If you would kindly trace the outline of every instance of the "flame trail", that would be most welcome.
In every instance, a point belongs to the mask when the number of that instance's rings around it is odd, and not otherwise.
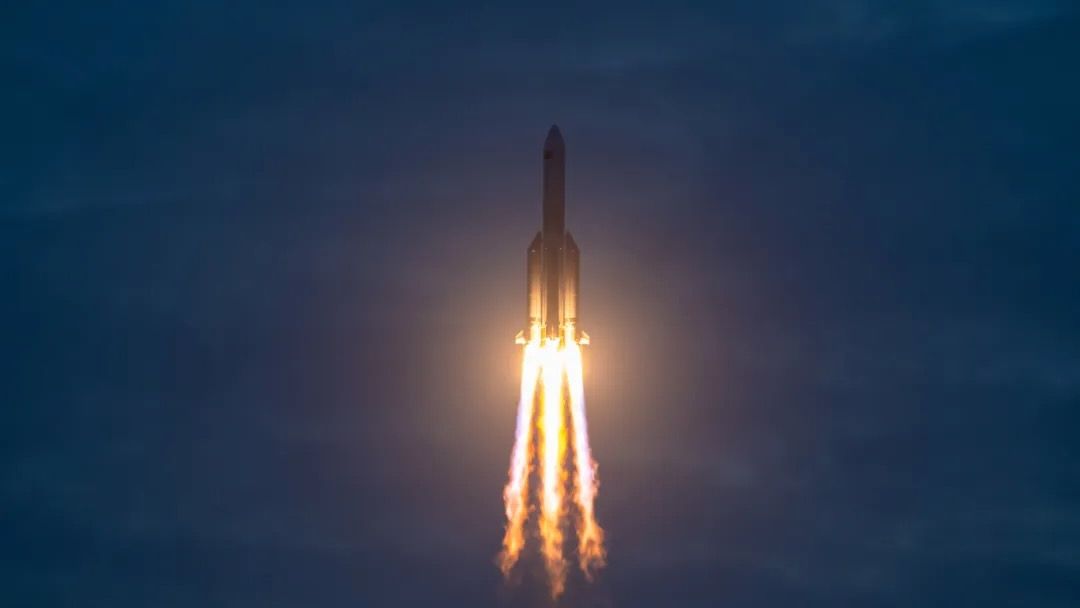
[[[576,477],[575,482],[575,501],[579,511],[577,523],[579,566],[586,578],[591,581],[597,570],[605,564],[605,552],[603,546],[603,530],[596,522],[594,510],[594,499],[597,491],[596,464],[591,457],[585,411],[584,386],[581,353],[579,345],[571,340],[567,342],[565,361],[569,389],[571,418],[573,433]]]
[[[523,363],[514,444],[509,472],[509,480],[504,490],[504,499],[507,521],[503,542],[503,548],[498,558],[499,567],[504,576],[508,575],[519,556],[525,542],[523,529],[527,514],[528,483],[532,422],[537,382],[540,372],[540,348],[536,342],[526,345]]]
[[[545,346],[542,375],[543,389],[543,408],[540,427],[542,473],[542,495],[540,528],[543,554],[552,596],[557,597],[563,592],[566,573],[566,563],[562,553],[563,536],[560,522],[562,513],[563,489],[563,479],[561,465],[565,444],[563,417],[562,382],[563,368],[557,340],[549,340]]]
[[[563,553],[565,508],[564,497],[567,433],[573,429],[575,529],[578,541],[578,564],[586,579],[592,581],[597,570],[605,564],[604,534],[595,517],[594,502],[597,491],[596,465],[592,458],[586,421],[581,346],[573,339],[574,331],[570,325],[563,340],[551,339],[541,342],[539,327],[532,328],[532,336],[525,348],[514,445],[504,497],[507,524],[497,564],[506,577],[518,560],[525,543],[524,527],[528,514],[530,460],[534,451],[539,462],[541,486],[539,490],[541,554],[544,560],[552,599],[564,593],[568,567]],[[532,425],[535,416],[537,431],[537,448],[532,450]],[[563,413],[568,405],[570,410],[569,421]],[[537,382],[543,387],[537,399]],[[538,416],[535,411],[538,400],[541,406]]]

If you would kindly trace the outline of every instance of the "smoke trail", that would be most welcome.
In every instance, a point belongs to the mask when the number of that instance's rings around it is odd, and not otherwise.
[[[568,341],[565,352],[565,357],[574,445],[575,471],[575,501],[579,511],[576,530],[578,539],[579,566],[586,578],[591,581],[597,570],[605,564],[605,552],[603,546],[603,531],[596,521],[594,510],[594,500],[597,490],[596,465],[592,458],[589,442],[585,406],[582,361],[580,347],[574,341]]]
[[[498,564],[504,576],[508,575],[519,556],[525,541],[523,528],[527,515],[528,479],[533,411],[535,402],[537,381],[540,373],[540,348],[536,342],[526,345],[524,354],[514,444],[509,472],[509,479],[504,491],[504,500],[507,522],[503,543],[503,548],[498,557]]]
[[[548,340],[544,350],[544,359],[542,363],[543,409],[540,424],[542,491],[540,529],[542,541],[542,552],[548,574],[551,594],[555,599],[564,591],[566,572],[566,562],[562,554],[563,535],[560,523],[562,511],[563,483],[561,464],[565,447],[565,440],[563,420],[562,382],[563,368],[557,340]]]

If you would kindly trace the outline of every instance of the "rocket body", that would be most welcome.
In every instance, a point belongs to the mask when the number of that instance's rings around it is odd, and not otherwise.
[[[572,340],[587,344],[587,335],[577,329],[579,263],[580,253],[572,237],[565,229],[565,144],[558,127],[553,124],[544,143],[542,158],[542,226],[527,250],[527,329],[519,334],[518,343],[524,343],[533,339],[549,339]]]

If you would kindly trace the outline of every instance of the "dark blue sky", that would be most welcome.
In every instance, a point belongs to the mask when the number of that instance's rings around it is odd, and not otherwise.
[[[568,144],[568,221],[583,252],[583,324],[594,339],[585,361],[594,452],[600,464],[599,516],[609,536],[610,564],[596,587],[572,581],[567,606],[1080,606],[1080,160],[1079,14],[1062,1],[766,2],[737,5],[671,3],[528,6],[424,4],[189,2],[30,3],[7,10],[0,26],[3,134],[0,144],[0,332],[4,345],[0,440],[0,605],[154,607],[543,606],[535,559],[524,562],[518,587],[503,587],[493,562],[503,526],[501,496],[512,438],[525,248],[539,223],[539,147],[550,123],[559,122]]]

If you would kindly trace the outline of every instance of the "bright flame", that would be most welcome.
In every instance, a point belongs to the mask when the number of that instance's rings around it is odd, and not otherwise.
[[[553,597],[559,596],[565,588],[566,562],[562,555],[563,536],[560,524],[563,498],[563,478],[561,466],[565,445],[562,392],[563,363],[557,340],[549,339],[544,347],[542,379],[543,385],[543,408],[539,429],[541,443],[542,489],[540,531],[542,540],[542,550]]]
[[[527,514],[527,505],[530,449],[532,424],[536,387],[540,371],[540,349],[537,343],[526,344],[523,365],[514,443],[509,474],[509,480],[504,490],[504,499],[507,521],[507,525],[503,541],[503,549],[498,558],[500,568],[504,576],[508,575],[511,569],[516,562],[524,545],[524,525]]]
[[[504,491],[507,526],[497,563],[506,577],[517,561],[525,543],[524,526],[527,516],[528,487],[532,421],[537,399],[536,388],[538,380],[542,383],[541,410],[537,419],[538,442],[537,455],[540,467],[540,512],[539,527],[541,547],[552,597],[557,598],[565,589],[567,562],[563,554],[564,535],[563,530],[565,475],[563,464],[566,456],[568,427],[564,409],[569,405],[575,469],[573,501],[577,515],[575,528],[578,542],[578,564],[586,579],[591,581],[605,561],[602,530],[595,520],[594,501],[597,492],[596,467],[589,444],[585,408],[581,350],[574,338],[574,327],[568,326],[563,340],[549,339],[541,345],[540,328],[533,326],[530,331],[531,339],[525,348],[515,436],[508,481]],[[564,400],[564,377],[569,398]]]
[[[598,488],[596,477],[596,464],[592,458],[589,443],[585,406],[582,362],[580,346],[572,341],[567,341],[565,364],[569,388],[571,416],[574,442],[575,470],[575,500],[579,513],[577,524],[579,566],[587,579],[591,581],[597,569],[605,565],[605,551],[603,547],[603,531],[595,520],[594,499]]]

